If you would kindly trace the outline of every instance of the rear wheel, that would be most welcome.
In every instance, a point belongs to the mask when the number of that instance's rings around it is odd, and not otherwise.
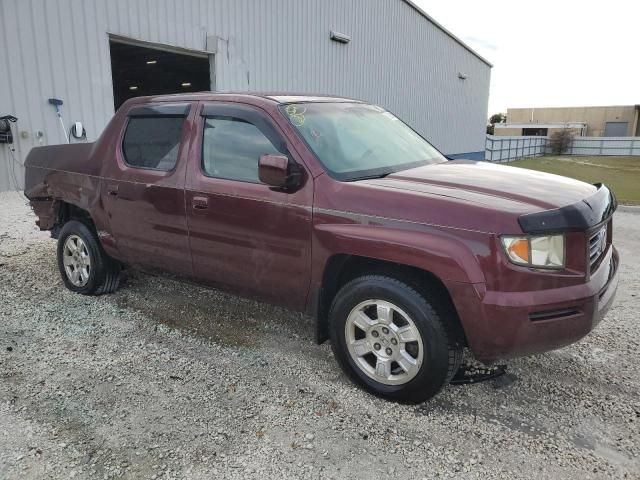
[[[358,384],[376,395],[399,401],[418,403],[433,397],[451,379],[459,365],[463,350],[455,340],[453,332],[426,298],[407,284],[391,277],[372,275],[355,279],[345,285],[336,295],[330,313],[330,331],[333,351],[344,371]]]
[[[58,265],[63,281],[68,289],[77,293],[88,295],[98,295],[104,293],[110,293],[116,290],[120,280],[120,264],[106,254],[99,242],[96,233],[85,224],[79,221],[73,220],[65,224],[61,230],[58,239],[57,255]]]

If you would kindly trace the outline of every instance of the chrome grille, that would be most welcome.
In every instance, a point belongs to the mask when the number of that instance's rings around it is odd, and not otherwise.
[[[588,250],[590,270],[593,271],[606,251],[607,243],[607,225],[605,225],[589,237]]]

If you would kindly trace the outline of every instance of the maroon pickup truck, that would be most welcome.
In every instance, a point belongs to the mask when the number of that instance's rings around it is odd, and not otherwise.
[[[575,342],[591,331],[611,305],[617,286],[618,253],[612,244],[612,216],[617,204],[609,188],[527,170],[467,160],[449,160],[394,115],[377,106],[342,98],[299,96],[204,93],[138,98],[125,102],[96,143],[34,148],[26,161],[26,192],[41,227],[58,239],[58,265],[66,288],[85,295],[114,292],[124,266],[166,272],[307,313],[315,319],[318,342],[330,339],[338,363],[353,380],[379,396],[413,403],[433,397],[458,369],[465,346],[482,362],[545,351]]]

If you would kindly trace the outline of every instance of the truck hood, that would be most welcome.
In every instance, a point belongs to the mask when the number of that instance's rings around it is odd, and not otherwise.
[[[463,160],[454,160],[448,162],[424,166],[395,173],[380,179],[368,180],[369,185],[392,189],[398,189],[423,194],[441,196],[488,207],[497,210],[506,210],[523,214],[559,208],[579,202],[593,195],[597,190],[596,186],[565,177],[531,170],[482,162]]]

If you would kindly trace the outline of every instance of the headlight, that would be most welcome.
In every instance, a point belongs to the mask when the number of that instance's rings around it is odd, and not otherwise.
[[[501,236],[501,242],[510,261],[515,264],[537,268],[563,268],[565,260],[565,240],[564,235],[547,235],[543,236]]]

